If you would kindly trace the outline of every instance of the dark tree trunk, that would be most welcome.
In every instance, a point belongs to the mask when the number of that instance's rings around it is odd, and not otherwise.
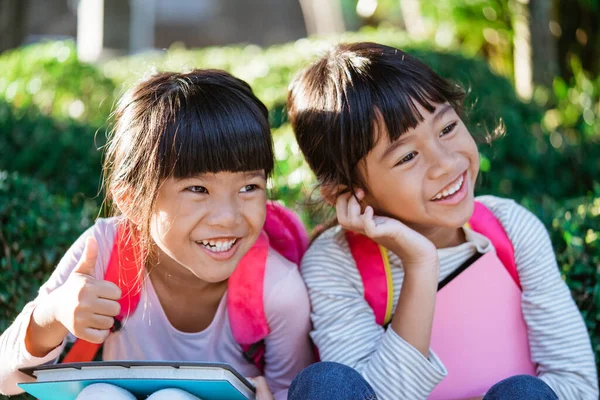
[[[0,0],[0,52],[20,46],[23,42],[25,38],[25,24],[28,1],[26,0]]]

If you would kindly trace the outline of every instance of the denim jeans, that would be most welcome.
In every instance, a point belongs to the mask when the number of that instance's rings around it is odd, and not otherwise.
[[[492,386],[485,396],[483,400],[509,400],[516,399],[539,400],[558,400],[557,396],[549,386],[539,378],[527,375],[518,375],[503,380]]]
[[[319,362],[308,367],[301,372],[292,382],[288,394],[288,400],[305,400],[310,399],[318,400],[322,399],[333,400],[375,400],[377,397],[374,391],[364,378],[355,370],[347,366],[333,362]]]
[[[288,393],[288,400],[372,400],[377,399],[375,392],[363,377],[355,370],[347,366],[333,362],[319,362],[308,367],[299,374],[292,382]],[[492,386],[485,396],[483,400],[558,400],[557,396],[551,388],[539,378],[526,375],[518,375],[503,380]]]

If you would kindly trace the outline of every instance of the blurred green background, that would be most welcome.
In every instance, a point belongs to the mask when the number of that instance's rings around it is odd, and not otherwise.
[[[333,43],[344,41],[372,41],[396,46],[417,56],[444,77],[461,83],[469,90],[464,116],[471,133],[481,140],[481,176],[477,193],[514,198],[541,218],[550,232],[561,272],[570,288],[586,323],[598,361],[600,354],[600,98],[600,0],[562,0],[529,2],[525,0],[402,0],[342,0],[331,3],[339,9],[344,32],[312,36],[269,46],[249,44],[187,48],[179,42],[165,50],[105,58],[89,64],[80,60],[75,42],[67,40],[31,44],[0,53],[0,331],[4,330],[37,291],[74,239],[102,215],[100,186],[102,151],[113,105],[126,88],[153,71],[199,68],[222,68],[247,81],[269,108],[277,162],[270,195],[300,213],[309,230],[322,222],[324,211],[313,204],[316,197],[314,178],[302,158],[286,118],[285,103],[287,85],[296,72]],[[500,127],[506,133],[491,145],[485,139]]]

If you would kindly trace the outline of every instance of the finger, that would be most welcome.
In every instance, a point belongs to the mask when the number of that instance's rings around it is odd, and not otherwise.
[[[348,202],[350,198],[351,194],[349,193],[345,193],[341,195],[336,199],[336,213],[338,221],[343,227],[347,222],[348,218],[347,217],[347,212]]]
[[[96,314],[95,314],[91,317],[90,324],[90,328],[96,329],[99,330],[109,330],[113,327],[114,323],[114,318],[108,316]]]
[[[372,207],[371,206],[367,206],[363,215],[363,225],[367,236],[372,237],[376,235],[376,224],[374,218],[374,211]]]
[[[110,329],[104,329],[84,328],[82,335],[78,336],[81,339],[88,341],[92,343],[100,344],[104,342],[110,333]]]
[[[84,250],[82,256],[82,257],[77,265],[74,270],[74,272],[90,276],[90,277],[95,278],[95,269],[98,252],[98,248],[97,243],[94,237],[91,236],[86,239]]]
[[[101,299],[97,299],[93,309],[93,312],[96,314],[112,317],[119,315],[121,307],[118,301],[103,299],[99,298]]]
[[[256,400],[274,400],[265,378],[262,376],[258,376],[258,377],[251,378],[255,385],[256,389]]]
[[[96,295],[100,298],[111,300],[118,300],[122,297],[122,292],[120,288],[116,284],[112,282],[103,280],[95,281],[95,285]]]
[[[362,212],[360,204],[354,196],[349,199],[347,211],[349,223],[354,227],[358,227],[362,226]]]

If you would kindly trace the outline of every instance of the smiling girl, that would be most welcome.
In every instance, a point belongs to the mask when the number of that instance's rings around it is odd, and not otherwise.
[[[29,303],[0,339],[0,392],[11,395],[20,392],[16,384],[29,379],[17,369],[54,362],[62,352],[69,332],[78,342],[104,343],[103,360],[203,361],[228,363],[246,376],[256,377],[258,399],[285,399],[290,382],[296,374],[314,360],[308,333],[310,328],[308,296],[297,266],[269,247],[263,254],[264,282],[242,282],[252,290],[261,291],[269,333],[264,339],[263,368],[244,352],[232,331],[251,330],[251,326],[232,326],[229,285],[241,263],[248,262],[246,256],[267,243],[263,233],[267,203],[267,179],[273,168],[273,156],[267,109],[254,95],[246,83],[222,71],[196,70],[189,73],[160,73],[134,87],[120,102],[116,114],[116,124],[108,145],[105,160],[106,194],[114,206],[114,218],[100,219],[74,243],[33,302]],[[118,300],[131,296],[105,277],[118,240],[133,245],[137,280],[141,281],[140,305],[125,316]],[[79,397],[133,398],[117,388],[89,386]],[[126,272],[120,264],[116,281],[122,281]],[[176,398],[172,389],[162,397]],[[185,399],[191,395],[179,393]]]
[[[583,320],[561,276],[546,229],[534,215],[513,201],[490,196],[473,197],[479,169],[478,147],[460,117],[464,90],[441,79],[432,69],[400,50],[372,43],[340,44],[297,76],[290,86],[288,111],[300,148],[319,181],[325,200],[336,207],[338,225],[325,231],[312,244],[300,265],[312,301],[312,336],[322,360],[340,363],[357,370],[364,378],[360,398],[401,399],[462,399],[466,398],[515,399],[598,399],[598,386],[594,358]],[[337,381],[329,370],[340,369],[339,364],[312,365],[299,376],[291,392],[311,393],[308,398],[340,399]]]

